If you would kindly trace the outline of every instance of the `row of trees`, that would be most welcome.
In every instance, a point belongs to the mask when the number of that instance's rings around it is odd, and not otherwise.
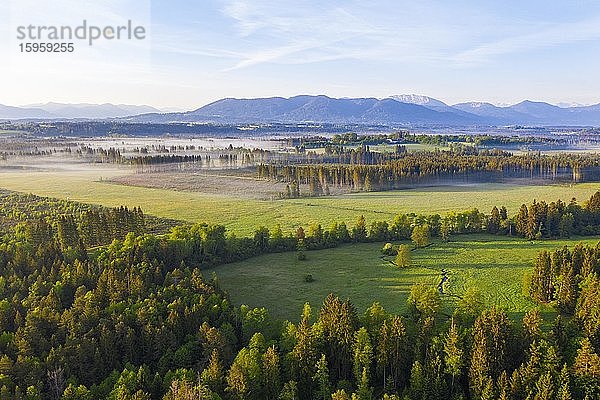
[[[596,192],[582,206],[573,199],[567,204],[559,200],[551,203],[534,201],[530,204],[521,206],[516,216],[510,218],[506,208],[494,206],[489,214],[484,214],[476,209],[459,213],[452,212],[443,216],[436,214],[430,215],[402,214],[396,215],[392,221],[376,221],[368,224],[362,216],[358,218],[354,226],[348,227],[344,222],[332,224],[328,229],[318,224],[312,224],[306,229],[300,228],[284,237],[281,228],[277,227],[271,232],[266,227],[255,231],[254,242],[268,243],[262,247],[268,251],[289,251],[297,248],[300,238],[309,250],[336,246],[341,243],[362,242],[379,242],[408,240],[417,237],[438,237],[446,242],[453,235],[472,233],[485,233],[523,237],[531,239],[569,237],[574,234],[583,235],[595,235],[600,233],[600,192]],[[418,242],[428,242],[429,238]]]
[[[398,214],[391,222],[377,221],[368,224],[364,217],[359,217],[354,225],[349,228],[344,222],[332,224],[328,229],[317,223],[285,234],[279,226],[271,230],[264,227],[257,229],[251,237],[239,237],[227,235],[224,227],[203,224],[178,226],[173,230],[172,237],[187,240],[195,235],[207,238],[207,242],[198,245],[190,259],[196,262],[201,260],[208,265],[230,262],[269,252],[293,251],[298,249],[300,240],[305,248],[309,250],[334,247],[342,243],[361,242],[380,242],[408,240],[415,236],[428,237],[438,237],[447,241],[452,235],[470,233],[486,233],[521,236],[529,238],[552,237],[567,237],[573,234],[590,235],[600,233],[600,191],[581,206],[574,199],[567,205],[560,201],[548,204],[542,201],[521,206],[518,214],[513,218],[509,218],[507,208],[494,206],[489,215],[475,209],[459,213],[450,213],[444,216],[437,215]],[[139,235],[149,231],[149,219],[154,229],[160,226],[164,231],[173,221],[163,221],[161,226],[156,224],[156,219],[144,215],[141,209],[121,207],[112,209],[91,207],[79,208],[74,202],[58,201],[24,195],[10,194],[7,201],[0,209],[4,214],[3,225],[11,227],[17,238],[22,238],[36,246],[41,243],[50,242],[55,237],[59,247],[65,251],[72,249],[81,252],[90,247],[109,243],[114,239],[123,239],[129,231]],[[28,199],[33,202],[24,210],[23,205]],[[56,205],[56,210],[50,211]]]
[[[544,237],[568,237],[575,232],[580,235],[596,235],[600,233],[600,192],[596,192],[583,206],[578,205],[574,198],[568,205],[559,200],[548,204],[544,201],[536,202],[535,200],[528,206],[524,204],[520,208],[517,214],[514,218],[514,222],[516,233],[529,239]],[[494,226],[498,218],[492,216]]]
[[[449,151],[407,153],[398,159],[374,164],[359,163],[355,164],[328,164],[304,165],[260,164],[257,168],[257,177],[286,182],[295,182],[307,185],[316,180],[319,185],[369,191],[376,190],[388,190],[433,179],[489,179],[494,176],[498,178],[517,178],[566,179],[576,182],[584,178],[583,169],[600,167],[600,158],[595,155],[575,155],[571,154],[549,155],[536,154],[515,156],[508,153],[493,151],[480,151],[472,155],[459,154]]]

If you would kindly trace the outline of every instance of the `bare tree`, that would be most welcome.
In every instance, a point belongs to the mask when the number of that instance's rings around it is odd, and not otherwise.
[[[64,372],[63,367],[57,367],[53,370],[49,370],[47,374],[51,393],[53,399],[60,400],[64,392],[65,387]]]

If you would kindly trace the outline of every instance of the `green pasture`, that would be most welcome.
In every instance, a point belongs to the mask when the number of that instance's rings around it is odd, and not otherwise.
[[[108,206],[141,206],[144,212],[158,216],[194,222],[203,222],[223,224],[240,235],[248,234],[261,225],[271,228],[279,223],[286,232],[315,222],[327,226],[336,221],[344,221],[352,226],[360,214],[364,215],[368,223],[377,220],[391,220],[396,213],[445,213],[476,208],[488,212],[494,205],[507,207],[510,213],[515,213],[521,204],[530,202],[534,199],[552,201],[559,198],[567,202],[574,197],[583,202],[600,188],[599,183],[587,183],[572,185],[531,186],[499,184],[484,184],[469,186],[443,186],[384,192],[357,193],[335,196],[281,200],[259,200],[238,198],[224,194],[214,194],[128,186],[107,182],[106,179],[125,172],[120,171],[91,169],[87,171],[45,171],[29,170],[0,172],[0,188],[22,192]]]
[[[447,270],[449,279],[444,286],[443,311],[449,314],[459,298],[470,285],[479,289],[487,306],[496,305],[508,311],[515,319],[536,305],[523,294],[523,275],[531,269],[533,260],[540,250],[551,250],[566,245],[572,246],[579,241],[596,243],[600,238],[538,241],[532,242],[520,239],[487,235],[460,235],[447,243],[437,242],[429,247],[412,251],[412,266],[401,270],[380,255],[381,243],[344,245],[337,248],[307,252],[307,261],[298,261],[295,252],[264,255],[241,262],[219,266],[203,272],[208,278],[215,272],[221,287],[228,291],[234,303],[267,308],[275,318],[297,320],[306,301],[318,308],[327,294],[333,293],[343,298],[349,298],[361,313],[375,301],[379,301],[389,312],[405,313],[410,286],[416,283],[424,283],[436,288],[441,280],[441,269]],[[308,283],[303,279],[310,273],[315,281]]]

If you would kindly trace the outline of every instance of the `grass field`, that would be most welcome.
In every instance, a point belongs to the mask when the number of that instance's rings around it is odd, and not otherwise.
[[[402,313],[406,311],[406,302],[411,285],[420,282],[437,288],[441,278],[441,269],[447,269],[449,279],[445,285],[444,310],[449,313],[454,307],[456,299],[453,295],[462,295],[467,287],[475,286],[480,289],[488,306],[494,304],[507,310],[516,319],[536,305],[522,294],[523,275],[530,270],[534,256],[543,249],[551,250],[566,245],[572,245],[579,241],[596,243],[600,238],[593,238],[530,242],[519,239],[486,235],[456,236],[456,241],[435,244],[425,249],[419,249],[412,252],[412,267],[400,270],[382,258],[380,253],[381,243],[346,245],[338,248],[307,252],[307,261],[298,261],[294,253],[270,254],[204,271],[206,277],[216,272],[221,286],[228,291],[233,301],[239,304],[268,308],[274,317],[296,321],[299,317],[304,303],[308,301],[317,309],[330,291],[343,298],[350,298],[360,313],[375,301],[379,301],[389,312]],[[303,278],[311,273],[315,281],[307,284]]]
[[[351,226],[362,213],[368,221],[391,220],[395,214],[405,212],[428,213],[445,213],[451,211],[462,211],[475,207],[487,212],[495,205],[505,205],[513,214],[521,204],[531,202],[534,198],[554,201],[559,198],[567,202],[574,196],[581,202],[600,189],[599,183],[588,183],[569,186],[522,186],[498,184],[485,184],[474,186],[434,187],[388,192],[350,194],[337,196],[272,201],[237,198],[233,196],[128,186],[101,181],[128,172],[123,170],[92,168],[81,170],[74,166],[72,170],[25,170],[0,172],[0,188],[35,194],[109,206],[141,206],[144,212],[158,216],[194,222],[220,223],[239,234],[248,234],[261,225],[272,227],[279,223],[285,231],[316,222],[328,225],[335,221],[347,221]]]
[[[503,237],[481,236],[463,236],[450,243],[440,243],[413,252],[413,268],[399,270],[380,257],[381,244],[362,244],[311,252],[305,262],[297,261],[294,253],[274,254],[215,268],[223,287],[229,290],[234,301],[255,306],[267,306],[275,317],[296,319],[305,300],[317,307],[330,291],[351,299],[361,312],[375,300],[380,301],[390,312],[404,312],[409,288],[413,283],[422,282],[437,287],[442,267],[449,271],[444,304],[446,311],[450,311],[456,298],[470,285],[477,286],[484,294],[488,305],[497,304],[517,316],[535,305],[522,294],[522,275],[530,269],[532,260],[541,248],[552,249],[574,241],[545,241],[536,243]],[[239,235],[247,235],[260,226],[274,227],[278,223],[287,231],[316,222],[326,226],[335,221],[345,221],[351,226],[361,213],[369,222],[377,220],[391,220],[395,214],[404,212],[443,213],[466,210],[475,207],[487,212],[495,205],[504,205],[513,213],[523,204],[536,199],[569,201],[573,196],[582,202],[600,188],[598,182],[573,185],[530,186],[499,184],[433,187],[389,192],[359,193],[335,196],[271,201],[236,197],[231,195],[128,186],[107,182],[111,178],[128,174],[130,170],[111,167],[92,167],[73,164],[59,169],[44,165],[41,169],[3,169],[0,173],[0,188],[108,206],[141,206],[145,212],[153,215],[187,221],[224,224]],[[304,283],[305,274],[312,274],[316,282]]]

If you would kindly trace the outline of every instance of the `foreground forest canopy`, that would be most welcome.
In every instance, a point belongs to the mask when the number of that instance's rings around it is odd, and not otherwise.
[[[499,308],[486,308],[477,290],[468,290],[450,315],[442,311],[438,288],[421,284],[411,287],[407,312],[400,316],[376,303],[365,310],[358,310],[348,301],[330,294],[319,308],[306,304],[295,321],[275,321],[266,309],[233,306],[216,278],[203,276],[202,269],[268,252],[293,251],[290,257],[301,257],[306,250],[335,246],[345,242],[382,242],[412,238],[416,246],[426,246],[431,235],[446,240],[461,233],[484,232],[533,238],[600,233],[600,192],[582,204],[536,201],[511,214],[499,204],[487,215],[476,210],[442,216],[399,215],[392,221],[366,221],[361,217],[352,228],[340,223],[326,230],[317,224],[289,233],[261,228],[248,238],[228,234],[223,226],[201,224],[176,226],[164,235],[148,234],[148,217],[140,210],[94,208],[76,203],[5,192],[1,197],[3,234],[0,249],[0,399],[352,399],[468,399],[594,399],[600,397],[600,288],[600,247],[579,246],[538,255],[524,289],[544,307],[555,307],[559,315],[549,318],[535,308],[516,321]],[[106,229],[100,237],[89,236],[90,228],[101,219],[114,228]]]

